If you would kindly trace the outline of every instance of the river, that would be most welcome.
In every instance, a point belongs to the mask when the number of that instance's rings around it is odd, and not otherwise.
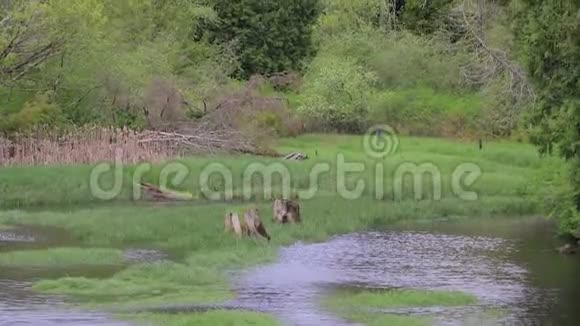
[[[512,219],[472,219],[413,222],[399,224],[379,232],[364,232],[338,236],[324,243],[312,244],[297,243],[280,251],[279,259],[276,263],[231,273],[239,297],[225,306],[249,309],[271,313],[288,325],[353,325],[347,321],[322,310],[318,303],[324,295],[337,288],[366,288],[375,289],[412,288],[461,291],[475,295],[479,300],[478,304],[453,308],[437,307],[385,310],[380,313],[431,316],[439,325],[492,324],[529,325],[577,325],[580,321],[580,258],[573,256],[561,256],[555,250],[562,242],[554,236],[554,225],[540,218]],[[73,309],[61,297],[34,293],[29,288],[31,282],[51,271],[3,269],[0,273],[0,325],[104,325],[111,326],[126,325],[102,313]],[[0,250],[6,250],[18,240],[23,247],[28,239],[24,235],[12,234],[17,239],[7,239],[6,230],[0,238]]]

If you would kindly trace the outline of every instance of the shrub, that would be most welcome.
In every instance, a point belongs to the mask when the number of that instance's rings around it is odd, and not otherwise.
[[[236,42],[241,65],[240,75],[247,78],[257,73],[262,74],[292,70],[299,70],[304,59],[313,56],[314,48],[311,40],[312,28],[319,14],[319,5],[318,0],[297,0],[275,1],[251,0],[215,0],[215,7],[218,17],[218,25],[215,37],[223,43]]]
[[[464,59],[461,55],[450,51],[450,44],[441,40],[404,33],[392,33],[384,42],[383,49],[373,55],[370,63],[371,69],[376,72],[380,86],[387,88],[400,88],[415,87],[423,85],[436,89],[444,89],[449,90],[461,88],[462,84],[461,66]]]
[[[372,97],[370,118],[373,123],[385,123],[406,134],[421,135],[454,136],[466,136],[476,131],[477,121],[481,107],[481,100],[477,95],[469,94],[452,94],[438,91],[425,87],[402,90],[396,90],[377,93]]]
[[[48,94],[39,94],[24,103],[23,108],[19,111],[14,113],[8,114],[5,118],[0,121],[0,131],[8,134],[17,131],[27,131],[38,125],[50,125],[54,127],[61,125],[65,122],[62,116],[60,108],[50,100]]]
[[[315,129],[330,130],[352,132],[358,132],[364,129],[367,123],[369,107],[368,101],[375,78],[372,73],[366,72],[364,68],[356,64],[353,60],[332,56],[317,58],[305,78],[304,89],[302,96],[301,105],[298,109],[309,121],[310,128]]]
[[[577,209],[575,199],[577,195],[574,190],[573,185],[570,181],[572,178],[574,167],[569,165],[567,169],[558,168],[551,164],[547,164],[539,173],[537,182],[533,183],[538,186],[535,192],[539,203],[541,202],[546,213],[547,213],[558,222],[560,233],[565,234],[572,234],[580,239],[580,214]],[[574,165],[574,162],[569,163]]]

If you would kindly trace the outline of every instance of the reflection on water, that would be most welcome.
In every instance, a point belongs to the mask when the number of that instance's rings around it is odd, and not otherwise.
[[[493,322],[505,324],[576,325],[580,318],[577,306],[580,296],[577,280],[580,269],[580,260],[557,255],[554,250],[558,243],[552,236],[553,229],[542,220],[510,221],[479,221],[415,224],[397,227],[387,232],[369,232],[338,237],[326,243],[308,245],[298,244],[282,250],[278,263],[249,271],[238,280],[241,305],[272,312],[291,325],[347,325],[346,321],[336,320],[319,309],[317,303],[329,289],[346,285],[373,288],[417,288],[439,290],[456,290],[470,293],[478,297],[479,303],[475,306],[456,308],[433,307],[426,309],[389,310],[382,312],[390,313],[434,315],[439,324],[461,325],[475,318],[490,318],[488,311],[502,311],[493,315]]]

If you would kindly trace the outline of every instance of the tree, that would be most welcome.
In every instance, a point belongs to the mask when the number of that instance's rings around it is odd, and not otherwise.
[[[5,1],[0,3],[0,82],[6,86],[21,79],[51,57],[58,53],[62,46],[62,40],[51,33],[47,28],[47,22],[45,13],[43,11],[43,5],[39,3],[30,1]]]
[[[313,26],[319,14],[319,0],[284,0],[276,1],[254,0],[215,0],[215,7],[218,17],[218,25],[213,36],[222,44],[232,43],[236,44],[241,66],[239,75],[246,78],[256,73],[265,74],[290,70],[300,70],[303,60],[312,56],[314,52],[311,36]]]
[[[399,21],[404,25],[405,28],[411,31],[422,34],[428,34],[432,33],[442,26],[454,1],[452,0],[409,0],[403,1],[402,10],[401,8],[402,14]]]
[[[554,151],[554,145],[558,146],[558,153],[572,164],[570,178],[576,209],[580,211],[580,3],[575,0],[522,0],[515,2],[517,23],[515,29],[516,35],[521,45],[523,56],[529,72],[538,90],[538,103],[530,113],[530,122],[534,127],[531,139],[539,148],[542,153],[549,154]],[[580,225],[570,226],[580,230]]]

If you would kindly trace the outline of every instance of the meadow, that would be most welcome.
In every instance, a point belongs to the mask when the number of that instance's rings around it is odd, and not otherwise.
[[[213,303],[235,298],[225,272],[274,261],[279,248],[300,241],[316,242],[327,240],[332,236],[365,230],[380,230],[397,221],[415,219],[437,219],[453,217],[487,217],[492,224],[495,217],[538,215],[542,213],[536,194],[537,178],[544,169],[562,167],[558,160],[540,157],[531,145],[506,142],[487,142],[481,151],[475,143],[429,138],[401,137],[397,151],[381,159],[370,158],[363,148],[363,136],[327,135],[312,134],[279,140],[277,148],[280,153],[299,151],[311,156],[307,161],[291,161],[246,155],[217,155],[182,159],[168,163],[179,163],[187,167],[189,173],[176,184],[169,183],[172,189],[190,193],[194,200],[177,204],[165,204],[133,200],[133,175],[137,166],[124,167],[122,188],[115,200],[105,201],[93,197],[89,183],[92,166],[13,167],[0,169],[0,225],[34,225],[55,226],[65,229],[78,244],[78,248],[49,248],[37,251],[0,253],[0,266],[60,265],[66,273],[66,266],[120,264],[124,266],[124,270],[104,278],[66,277],[40,280],[34,285],[35,290],[68,295],[84,303],[105,309],[175,303]],[[252,177],[251,199],[243,196],[243,170],[255,162],[268,163],[282,162],[289,171],[294,195],[311,188],[310,171],[316,164],[325,163],[331,170],[317,180],[318,190],[311,199],[301,200],[304,223],[297,225],[276,225],[271,222],[272,202],[262,194],[265,188],[276,194],[282,193],[282,180],[274,176],[272,185],[264,187],[259,175]],[[272,241],[240,239],[223,232],[223,216],[227,211],[252,205],[258,207]],[[233,175],[233,200],[213,201],[205,198],[199,183],[199,176],[207,165],[216,162],[226,165]],[[416,185],[410,177],[403,179],[402,199],[394,195],[394,173],[403,163],[432,164],[441,173],[441,197],[435,199],[434,180],[427,175],[421,178],[422,192],[418,199]],[[473,184],[469,183],[465,188],[478,194],[476,200],[461,199],[453,190],[453,172],[464,163],[476,164],[482,173]],[[358,162],[364,165],[364,171],[349,174],[345,181],[347,189],[354,189],[359,180],[367,186],[356,199],[344,199],[340,193],[337,157],[340,153],[347,162]],[[171,261],[154,262],[131,265],[123,262],[118,249],[135,247],[157,249],[170,253]],[[137,315],[160,325],[183,325],[199,318],[231,318],[231,313],[212,312],[212,315],[198,314],[174,317],[151,315]],[[165,164],[158,164],[142,176],[144,182],[158,183]],[[223,191],[227,185],[222,178],[209,178],[208,187],[217,192]],[[377,199],[377,163],[385,168],[381,179],[384,195]],[[269,318],[248,314],[249,323],[268,324]],[[105,177],[104,186],[114,183],[110,175]]]

